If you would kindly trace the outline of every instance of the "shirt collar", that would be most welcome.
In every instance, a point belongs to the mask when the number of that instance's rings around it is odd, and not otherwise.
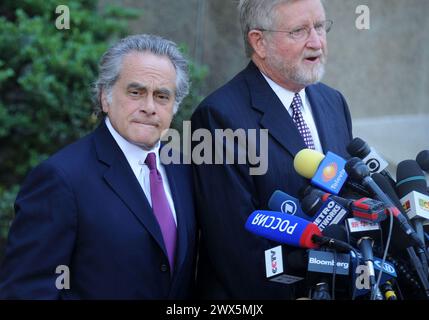
[[[272,89],[276,94],[282,103],[289,113],[290,114],[292,114],[292,110],[291,106],[293,99],[295,95],[295,92],[286,89],[281,86],[272,80],[263,73],[261,71],[261,73],[268,83]],[[303,102],[305,101],[306,98],[305,93],[305,89],[303,89],[298,92]],[[304,112],[304,103],[303,103],[301,107],[301,111]]]
[[[149,152],[154,152],[156,155],[156,160],[158,169],[160,165],[159,155],[160,141],[151,149],[149,150],[144,149],[141,147],[128,141],[114,129],[107,115],[105,118],[105,122],[108,129],[119,146],[126,158],[134,172],[137,176],[141,165],[145,165],[144,162]]]

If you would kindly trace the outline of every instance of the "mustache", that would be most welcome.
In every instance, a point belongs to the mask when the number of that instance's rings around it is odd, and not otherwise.
[[[324,52],[322,51],[318,51],[314,52],[310,52],[304,53],[303,57],[304,59],[311,58],[317,58],[319,57],[324,58],[325,56]]]

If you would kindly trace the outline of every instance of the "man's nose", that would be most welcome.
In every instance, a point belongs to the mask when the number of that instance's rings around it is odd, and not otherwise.
[[[324,35],[319,35],[314,28],[311,28],[309,37],[307,40],[306,46],[309,48],[317,50],[319,50],[323,47],[323,43]]]
[[[152,95],[147,95],[146,98],[141,101],[140,106],[140,111],[145,113],[148,115],[152,115],[156,113],[156,108],[154,100]]]

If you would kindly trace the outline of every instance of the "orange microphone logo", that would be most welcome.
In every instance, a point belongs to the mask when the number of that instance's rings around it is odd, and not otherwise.
[[[332,162],[323,169],[322,174],[322,178],[324,182],[330,181],[331,180],[335,177],[336,177],[338,171],[338,167],[336,163],[334,162]]]

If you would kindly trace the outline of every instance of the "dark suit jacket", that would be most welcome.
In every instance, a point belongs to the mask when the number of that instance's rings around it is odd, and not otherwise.
[[[304,142],[287,111],[254,64],[250,62],[248,66],[228,83],[210,95],[201,103],[192,116],[192,130],[207,128],[213,133],[215,129],[269,129],[268,170],[265,175],[249,175],[249,164],[219,165],[194,165],[194,176],[197,193],[197,216],[201,229],[201,243],[197,282],[200,292],[199,297],[214,299],[290,299],[294,297],[294,286],[270,282],[265,277],[264,250],[274,247],[274,243],[249,233],[244,227],[247,218],[255,209],[267,209],[268,200],[274,191],[278,189],[298,198],[298,191],[307,181],[296,173],[293,167],[293,159],[297,152],[306,147]],[[337,91],[323,84],[316,84],[305,88],[310,102],[324,152],[331,151],[346,158],[346,147],[352,138],[350,113],[343,96]]]
[[[159,225],[145,196],[123,153],[103,122],[94,132],[65,148],[34,169],[24,183],[15,203],[16,217],[11,227],[5,257],[0,272],[0,298],[49,299],[182,299],[190,297],[194,279],[196,236],[191,168],[183,165],[169,165],[165,166],[174,201],[178,224],[178,241],[174,275],[170,276],[168,260]],[[57,290],[55,283],[58,276],[55,272],[58,265],[67,265],[70,271],[70,290]]]

